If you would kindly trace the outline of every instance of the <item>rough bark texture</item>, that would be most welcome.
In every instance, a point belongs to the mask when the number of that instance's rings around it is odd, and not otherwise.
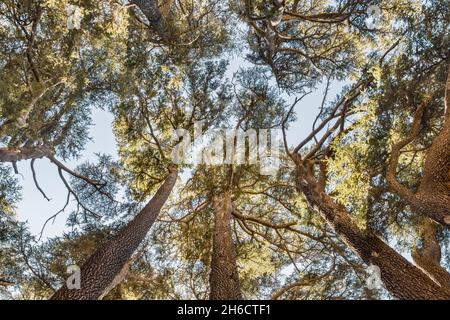
[[[238,300],[242,298],[238,273],[237,268],[235,246],[233,242],[231,231],[231,225],[232,205],[230,193],[225,193],[214,199],[214,222],[213,249],[210,276],[210,300]]]
[[[444,124],[442,129],[436,137],[427,152],[423,172],[423,176],[418,191],[414,193],[404,186],[400,184],[396,178],[396,169],[400,150],[409,143],[413,141],[420,131],[420,122],[426,105],[423,105],[418,108],[414,117],[413,127],[410,136],[393,146],[391,158],[391,164],[388,173],[387,178],[391,188],[407,202],[415,212],[426,216],[446,226],[450,226],[450,113],[448,109],[450,102],[450,72],[449,72],[445,90],[445,103]]]
[[[450,299],[450,292],[438,285],[430,278],[418,268],[413,265],[374,234],[362,231],[352,222],[350,215],[345,208],[333,201],[329,196],[322,192],[312,172],[305,167],[300,159],[297,163],[297,187],[300,192],[304,194],[310,206],[319,212],[336,232],[352,249],[365,263],[377,265],[381,271],[381,278],[387,290],[395,297],[399,299]]]
[[[424,168],[424,172],[422,180],[416,196],[419,202],[414,206],[421,212],[428,215],[435,220],[444,224],[450,225],[450,117],[447,111],[445,115],[444,125],[440,133],[434,140],[431,146],[427,152]],[[449,74],[446,86],[448,92],[450,86],[450,72]]]
[[[175,184],[177,177],[177,171],[172,169],[169,175],[154,196],[135,218],[124,227],[110,240],[103,245],[92,255],[88,259],[81,268],[81,289],[77,290],[75,289],[69,290],[65,284],[51,297],[51,299],[60,300],[72,299],[81,300],[93,300],[105,296],[117,281],[124,276],[122,271],[126,269],[126,265],[132,255],[144,238],[155,221],[162,207],[168,198]]]
[[[167,40],[169,37],[169,33],[162,13],[158,5],[158,1],[154,0],[132,0],[131,3],[135,4],[141,11],[147,19],[153,31],[157,33],[163,40]]]
[[[416,246],[412,252],[412,257],[416,265],[434,281],[441,286],[450,290],[450,274],[440,265],[441,255],[441,248],[437,239],[438,225],[434,222],[428,219],[424,224],[422,232],[422,243],[420,246]]]
[[[428,216],[438,222],[445,225],[450,225],[450,181],[449,177],[450,171],[450,117],[446,116],[444,126],[439,134],[434,140],[431,146],[427,152],[424,168],[424,174],[419,188],[411,204],[412,209],[418,212]],[[447,85],[450,86],[450,80]]]

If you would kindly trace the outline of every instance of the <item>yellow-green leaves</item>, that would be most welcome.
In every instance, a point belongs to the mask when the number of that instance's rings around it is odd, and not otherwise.
[[[351,210],[357,217],[356,221],[360,227],[364,228],[366,223],[365,216],[367,209],[367,199],[370,186],[370,177],[368,163],[370,155],[369,154],[371,148],[368,131],[374,123],[375,117],[374,111],[376,107],[376,103],[372,101],[368,101],[358,107],[359,111],[358,115],[359,119],[354,122],[351,126],[351,132],[335,140],[333,144],[334,157],[327,160],[327,164],[329,173],[329,186],[334,190],[333,197],[339,202]]]

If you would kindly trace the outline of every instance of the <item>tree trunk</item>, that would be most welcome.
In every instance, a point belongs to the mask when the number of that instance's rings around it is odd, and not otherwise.
[[[435,139],[427,152],[423,172],[423,177],[417,192],[409,204],[413,210],[430,218],[444,225],[450,226],[450,116],[447,114],[444,121],[444,125],[440,133]],[[447,87],[450,87],[450,73],[447,83]]]
[[[445,101],[444,122],[443,127],[439,134],[436,136],[427,152],[423,172],[423,176],[418,190],[416,194],[398,182],[395,174],[400,150],[404,146],[414,140],[420,130],[420,124],[423,113],[426,106],[419,107],[415,114],[412,132],[409,137],[395,146],[392,151],[391,160],[391,165],[388,171],[387,178],[391,188],[407,202],[413,211],[428,217],[445,226],[450,226],[450,113],[449,109],[450,99],[450,68],[445,88]]]
[[[164,40],[169,40],[169,34],[165,20],[161,11],[158,5],[158,0],[132,0],[131,3],[135,4],[141,11],[147,19],[149,23],[151,28]]]
[[[412,300],[423,299],[431,300],[440,299],[450,299],[450,292],[436,284],[435,282],[419,269],[409,262],[401,255],[394,250],[377,236],[369,232],[363,232],[352,222],[351,217],[347,210],[342,206],[333,201],[331,197],[322,192],[314,176],[311,171],[305,168],[304,164],[300,161],[296,161],[297,173],[296,182],[298,191],[304,194],[309,205],[314,209],[320,212],[327,222],[335,231],[365,263],[375,265],[379,267],[381,271],[381,279],[388,291],[396,298]]]
[[[124,276],[122,272],[134,252],[143,240],[156,219],[162,207],[167,200],[176,182],[177,176],[177,170],[171,169],[169,175],[154,196],[135,218],[124,227],[110,240],[103,245],[93,254],[92,254],[81,268],[81,289],[68,289],[65,283],[50,299],[57,300],[73,299],[80,300],[91,300],[98,299],[106,295],[108,290],[112,289],[112,284]]]
[[[235,246],[233,242],[231,231],[231,225],[232,205],[230,193],[224,193],[219,197],[215,197],[213,201],[214,207],[214,222],[213,249],[210,276],[210,300],[238,300],[242,299],[239,278],[237,268]]]

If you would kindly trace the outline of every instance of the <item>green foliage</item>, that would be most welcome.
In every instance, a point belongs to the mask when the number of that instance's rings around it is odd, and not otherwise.
[[[324,100],[316,122],[331,118],[342,123],[333,131],[331,122],[316,134],[301,156],[318,149],[309,160],[313,177],[324,179],[324,193],[348,211],[359,229],[376,233],[405,255],[417,244],[424,218],[412,211],[405,199],[391,190],[386,177],[393,144],[409,134],[415,110],[424,100],[429,101],[418,136],[402,150],[397,169],[397,180],[415,192],[420,186],[426,153],[443,124],[444,91],[449,59],[448,19],[450,11],[447,1],[346,1],[240,1],[160,1],[161,25],[147,19],[143,11],[125,1],[5,0],[0,3],[0,147],[10,150],[47,146],[56,151],[56,156],[68,160],[80,156],[89,137],[92,109],[101,108],[111,112],[119,159],[104,154],[77,167],[75,171],[100,185],[75,177],[68,181],[82,206],[70,213],[67,224],[71,232],[41,242],[29,233],[27,225],[14,220],[16,204],[20,201],[20,187],[7,165],[0,165],[0,277],[15,282],[11,288],[0,287],[1,298],[45,299],[64,281],[68,264],[81,264],[140,210],[167,176],[175,141],[172,137],[176,129],[186,129],[193,136],[195,122],[202,121],[208,134],[218,129],[290,128],[302,114],[289,113],[292,100],[328,81],[347,85],[333,101]],[[151,231],[131,260],[127,277],[105,299],[208,299],[214,225],[212,199],[223,192],[231,192],[234,209],[230,222],[243,294],[248,298],[299,299],[369,299],[390,297],[385,291],[367,290],[364,264],[298,192],[291,158],[284,154],[280,171],[274,176],[261,176],[258,164],[224,165],[179,165],[180,176],[174,191]],[[68,28],[67,5],[78,5],[81,15],[80,28]],[[374,28],[367,27],[368,7],[378,4],[383,16]],[[448,231],[439,231],[444,266],[449,266]],[[354,99],[347,99],[352,84],[361,78],[371,81]],[[343,98],[345,109],[333,117],[333,109]],[[238,57],[247,61],[237,70],[230,64]],[[325,131],[330,133],[319,146],[319,138]],[[319,166],[326,172],[321,178]]]

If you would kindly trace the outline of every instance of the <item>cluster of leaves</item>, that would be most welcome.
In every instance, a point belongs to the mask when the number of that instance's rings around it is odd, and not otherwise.
[[[63,235],[40,243],[28,232],[26,225],[11,220],[20,191],[9,170],[0,165],[0,276],[15,280],[13,289],[1,289],[0,294],[15,298],[46,298],[63,282],[68,264],[79,264],[132,217],[166,177],[175,144],[173,133],[180,128],[194,135],[195,122],[203,121],[204,129],[282,129],[294,121],[289,94],[303,94],[326,81],[341,80],[348,85],[336,99],[323,104],[317,121],[332,116],[334,106],[351,92],[351,84],[361,76],[374,80],[342,114],[341,130],[325,139],[313,159],[326,167],[325,191],[350,212],[358,227],[378,233],[404,253],[416,244],[423,218],[412,212],[402,198],[390,191],[386,178],[392,144],[408,134],[415,108],[425,99],[430,100],[419,136],[402,153],[398,167],[398,179],[412,190],[418,189],[426,152],[442,124],[443,88],[447,75],[449,10],[444,1],[263,1],[169,1],[159,7],[161,16],[157,26],[137,5],[140,1],[76,1],[81,11],[80,29],[67,30],[67,7],[72,1],[28,1],[6,0],[0,4],[0,144],[9,148],[51,145],[64,160],[79,155],[88,137],[91,110],[95,107],[108,108],[114,115],[113,129],[117,140],[119,160],[115,161],[109,156],[99,154],[97,162],[81,164],[75,171],[93,181],[106,181],[104,185],[90,183],[78,177],[71,178],[70,185],[82,206],[70,214],[67,225],[73,229]],[[108,295],[105,299],[208,298],[208,279],[212,254],[213,216],[212,199],[221,192],[232,191],[234,209],[231,224],[243,294],[249,298],[334,299],[386,297],[387,292],[366,289],[364,265],[296,191],[290,158],[281,159],[282,167],[275,177],[261,176],[258,164],[207,166],[180,165],[183,183],[179,182],[153,229],[131,260],[127,278]],[[375,29],[367,28],[366,21],[368,7],[375,4],[381,8],[383,17]],[[228,79],[230,55],[246,53],[247,64]],[[448,246],[448,231],[440,231],[439,238],[442,247]],[[444,263],[450,264],[449,250],[443,250]]]

